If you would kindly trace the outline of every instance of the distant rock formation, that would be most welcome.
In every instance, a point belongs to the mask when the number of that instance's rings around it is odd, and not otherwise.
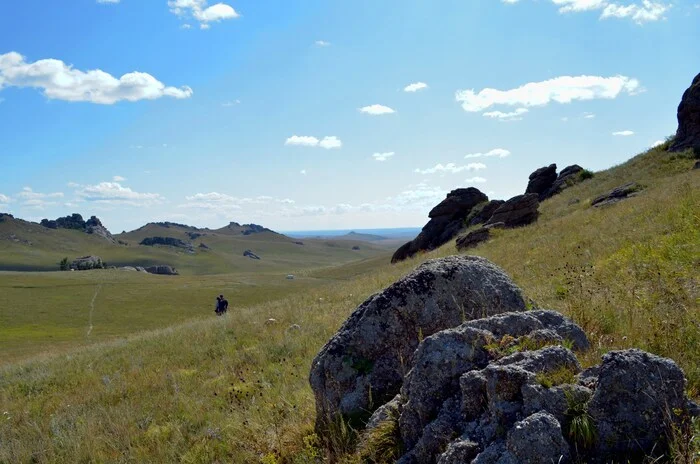
[[[413,256],[420,251],[430,251],[446,243],[457,235],[465,226],[465,221],[469,214],[475,206],[488,201],[488,197],[476,188],[471,187],[452,190],[446,198],[429,212],[430,220],[415,239],[405,244],[396,251],[392,258],[392,264]]]
[[[112,243],[116,244],[117,242],[110,232],[105,228],[101,222],[96,216],[91,216],[86,222],[81,215],[77,213],[73,213],[72,215],[64,217],[60,217],[55,220],[42,219],[40,223],[43,226],[50,229],[66,229],[83,231],[88,234],[94,234]]]
[[[200,242],[199,248],[204,250],[208,250],[211,248],[202,242],[201,244]]]
[[[539,205],[538,194],[534,193],[529,193],[524,195],[519,195],[508,200],[496,210],[491,218],[487,221],[487,225],[499,223],[503,223],[505,228],[511,228],[524,226],[536,221],[539,215]]]
[[[316,399],[316,432],[326,439],[341,418],[358,429],[365,428],[360,446],[375,437],[387,439],[385,428],[377,435],[378,427],[391,426],[401,446],[398,464],[515,464],[641,462],[643,457],[659,456],[669,450],[670,430],[700,415],[700,407],[687,397],[684,373],[673,361],[635,349],[607,352],[599,365],[583,370],[575,353],[591,347],[584,331],[571,320],[553,310],[527,310],[519,290],[504,272],[484,258],[456,256],[431,260],[359,306],[313,360],[309,380]]]
[[[146,272],[151,274],[162,275],[180,275],[173,267],[166,265],[156,265],[145,268]]]
[[[529,182],[525,192],[526,194],[533,193],[539,195],[540,202],[545,199],[547,193],[557,179],[557,164],[553,164],[538,169],[529,175]]]
[[[678,127],[675,138],[670,146],[669,151],[681,151],[692,148],[700,152],[700,73],[693,80],[690,87],[684,93],[677,110]]]
[[[70,265],[70,269],[73,270],[80,271],[98,269],[104,269],[104,264],[101,258],[97,256],[86,256],[75,259]]]
[[[261,258],[250,250],[245,250],[243,254],[243,256],[256,260],[260,260]]]
[[[194,251],[192,244],[188,243],[176,238],[170,237],[148,237],[143,239],[140,243],[140,245],[147,246],[154,246],[158,245],[165,246],[169,246],[184,249],[191,252]]]
[[[0,222],[2,222],[9,219],[14,219],[14,217],[12,214],[6,213],[0,213]]]
[[[635,195],[643,188],[634,182],[616,188],[607,193],[595,198],[590,204],[595,207],[600,207],[613,204]]]
[[[361,249],[360,246],[356,246],[358,245],[352,247],[353,252],[354,251],[359,251]]]
[[[495,211],[506,202],[503,200],[492,200],[490,201],[476,206],[470,213],[466,220],[467,226],[472,226],[486,223],[492,216]]]

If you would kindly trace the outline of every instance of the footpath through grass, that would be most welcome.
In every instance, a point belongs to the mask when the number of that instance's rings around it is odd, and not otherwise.
[[[354,308],[368,296],[393,282],[426,259],[457,253],[452,242],[438,250],[395,266],[372,262],[348,267],[348,280],[312,287],[282,299],[237,309],[224,318],[211,318],[84,349],[52,358],[19,363],[0,370],[0,462],[216,462],[315,463],[324,455],[313,435],[314,402],[307,378],[312,358]],[[700,393],[700,283],[696,272],[700,266],[700,171],[690,172],[691,160],[655,150],[595,177],[542,204],[540,222],[527,228],[499,231],[492,240],[470,252],[487,257],[503,268],[539,306],[559,310],[570,316],[586,330],[594,347],[582,360],[588,365],[599,362],[600,355],[611,349],[638,347],[673,359],[686,371],[690,394],[697,399]],[[638,196],[603,209],[589,208],[590,199],[630,180],[647,186]],[[330,280],[343,278],[343,268],[322,271]]]

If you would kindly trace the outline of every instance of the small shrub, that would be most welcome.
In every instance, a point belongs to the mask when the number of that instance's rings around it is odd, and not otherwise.
[[[574,446],[577,454],[593,448],[597,440],[597,430],[593,419],[588,412],[588,402],[578,400],[567,390],[565,394],[567,402],[567,409],[565,414],[567,418],[568,425],[567,436]]]
[[[69,262],[67,257],[65,257],[60,261],[59,265],[60,271],[68,271],[69,269]]]
[[[403,454],[403,446],[399,430],[398,417],[391,415],[388,419],[382,422],[375,428],[365,435],[361,444],[359,453],[361,462],[371,464],[388,464],[396,462],[399,457]]]
[[[593,178],[595,174],[592,171],[585,169],[579,173],[579,180],[582,181]]]

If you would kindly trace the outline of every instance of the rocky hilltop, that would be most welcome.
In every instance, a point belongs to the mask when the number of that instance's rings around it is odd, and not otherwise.
[[[558,174],[556,163],[536,170],[529,177],[529,182],[525,193],[514,197],[506,201],[500,200],[490,200],[484,193],[473,187],[456,189],[450,192],[445,199],[431,210],[429,214],[430,220],[415,239],[401,246],[392,256],[392,263],[400,262],[421,252],[434,250],[458,236],[464,229],[481,224],[486,226],[461,243],[475,244],[488,238],[490,228],[511,228],[524,226],[536,221],[539,215],[539,203],[560,193],[565,189],[591,176],[590,172],[577,165],[568,166]]]
[[[584,370],[576,356],[590,348],[587,336],[576,324],[554,310],[529,310],[520,290],[502,270],[482,257],[455,256],[429,261],[359,306],[313,360],[310,377],[317,407],[316,432],[327,439],[340,419],[363,431],[360,449],[376,450],[382,447],[402,464],[438,463],[443,464],[473,463],[477,464],[641,462],[644,456],[660,456],[668,450],[668,430],[700,414],[700,407],[685,396],[685,375],[673,361],[634,349],[607,353],[599,365]]]
[[[41,225],[50,229],[69,229],[82,231],[88,234],[93,234],[102,238],[112,243],[118,243],[112,235],[96,216],[91,216],[86,222],[81,215],[77,213],[73,213],[72,215],[64,217],[60,217],[54,220],[44,219],[40,222]]]
[[[693,80],[690,87],[685,91],[683,95],[677,111],[678,127],[676,135],[670,147],[670,151],[682,151],[690,148],[700,152],[700,73]]]

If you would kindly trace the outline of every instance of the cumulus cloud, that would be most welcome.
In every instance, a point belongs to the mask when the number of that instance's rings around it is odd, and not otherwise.
[[[315,45],[319,47],[328,47],[332,44],[330,42],[323,40],[317,40],[316,42],[315,40]]]
[[[509,156],[512,154],[509,150],[501,148],[496,148],[484,153],[476,153],[468,154],[463,157],[467,159],[471,158],[492,157],[504,158]]]
[[[375,105],[366,106],[359,109],[360,112],[367,114],[374,115],[378,115],[391,114],[395,113],[395,110],[389,107],[383,105],[377,104],[373,104]]]
[[[574,13],[600,11],[600,19],[616,18],[625,19],[630,19],[640,25],[649,22],[657,21],[665,18],[665,13],[672,9],[672,4],[659,1],[649,0],[642,0],[638,2],[622,5],[613,1],[605,0],[550,0],[554,5],[558,7],[560,13]],[[512,4],[516,3],[520,0],[502,0],[503,3]]]
[[[503,121],[514,121],[523,120],[522,116],[530,111],[526,108],[518,108],[512,112],[508,112],[494,111],[482,113],[484,117],[496,119]]]
[[[416,82],[408,85],[404,88],[404,92],[414,93],[420,90],[427,89],[428,87],[427,83],[421,82]]]
[[[395,155],[395,152],[386,152],[384,153],[375,153],[372,155],[375,160],[381,162],[387,161],[388,160]]]
[[[477,177],[473,177],[465,179],[465,182],[469,184],[478,183],[483,183],[487,182],[487,178],[486,180],[485,178],[476,176]]]
[[[178,208],[188,208],[209,210],[216,213],[225,214],[251,206],[258,208],[262,205],[268,206],[273,205],[291,206],[295,204],[295,201],[288,198],[278,198],[270,196],[246,197],[235,197],[227,194],[216,192],[209,192],[207,193],[199,193],[185,197],[185,203],[179,204]]]
[[[125,178],[121,176],[117,175],[113,177],[113,181],[116,182],[121,182],[126,181],[126,178]]]
[[[124,187],[118,182],[103,182],[93,185],[83,185],[77,186],[75,193],[78,198],[85,201],[103,204],[137,206],[150,206],[161,203],[166,199],[159,194],[155,193],[145,193],[137,192],[128,187]]]
[[[491,88],[486,88],[478,92],[472,90],[458,90],[455,95],[456,101],[460,102],[464,110],[468,112],[479,112],[496,105],[501,105],[527,107],[544,106],[553,101],[564,104],[574,101],[581,101],[597,99],[613,99],[622,94],[633,95],[643,90],[638,80],[622,75],[608,77],[580,75],[582,76],[562,76],[539,82],[531,82],[514,89],[506,90],[499,90]]]
[[[223,20],[237,18],[240,16],[233,7],[224,3],[219,3],[209,6],[207,0],[169,0],[168,5],[172,13],[178,16],[186,18],[192,17],[199,22],[201,29],[208,29],[211,22],[219,22]]]
[[[131,72],[117,78],[101,70],[80,71],[57,59],[44,59],[29,63],[17,51],[0,55],[0,90],[5,87],[27,87],[41,89],[46,98],[77,102],[88,102],[100,104],[112,104],[124,100],[132,102],[145,99],[152,100],[167,96],[179,99],[190,98],[193,90],[186,86],[180,88],[168,87],[149,74],[141,72]]]
[[[47,206],[51,206],[57,204],[56,199],[61,198],[65,195],[62,192],[46,193],[35,192],[31,187],[24,187],[22,191],[16,194],[15,197],[19,202],[21,206],[33,208],[42,209]]]
[[[433,167],[425,169],[415,169],[414,172],[421,174],[449,173],[454,174],[465,171],[476,171],[486,169],[486,165],[482,163],[470,163],[466,165],[459,166],[454,163],[448,163],[444,165],[439,163]]]
[[[665,143],[665,141],[663,140],[658,140],[654,142],[650,145],[650,148],[654,148],[661,145]],[[0,198],[0,203],[2,202]]]
[[[300,136],[294,135],[286,139],[285,145],[294,146],[299,146],[318,147],[327,149],[342,148],[342,142],[337,136],[326,136],[322,139],[319,139],[313,136]]]
[[[0,207],[7,207],[11,201],[11,198],[3,194],[0,194]]]
[[[630,130],[625,130],[621,131],[617,131],[612,133],[613,136],[630,136],[634,135],[634,132]]]
[[[593,119],[597,116],[594,113],[586,112],[583,113],[583,118],[586,119]]]

